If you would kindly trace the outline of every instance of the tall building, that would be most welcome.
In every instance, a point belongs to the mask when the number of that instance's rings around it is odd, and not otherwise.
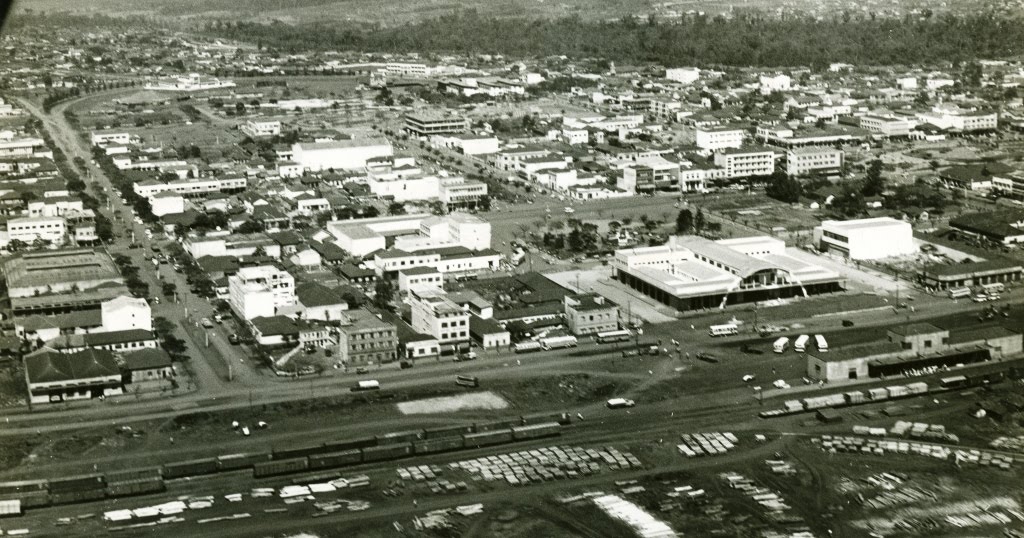
[[[449,299],[443,291],[424,289],[419,291],[414,291],[410,294],[412,322],[411,326],[417,333],[430,335],[437,339],[441,346],[441,354],[464,351],[469,349],[470,332],[469,323],[470,314]]]
[[[228,279],[229,295],[229,303],[237,314],[244,320],[250,320],[257,317],[273,317],[279,308],[294,305],[296,301],[294,278],[287,272],[268,265],[242,268]]]
[[[837,253],[855,260],[871,260],[911,254],[918,250],[913,240],[912,228],[909,223],[886,217],[841,221],[827,220],[813,230],[814,242],[820,251]]]
[[[565,295],[564,300],[564,310],[566,323],[572,333],[577,336],[596,334],[602,332],[618,330],[619,309],[617,305],[598,294],[585,294],[583,295]]]
[[[339,328],[339,346],[340,360],[347,366],[361,366],[390,363],[396,360],[398,343],[397,330],[394,324],[381,320],[375,315],[364,310],[353,310],[344,314],[346,319]]]

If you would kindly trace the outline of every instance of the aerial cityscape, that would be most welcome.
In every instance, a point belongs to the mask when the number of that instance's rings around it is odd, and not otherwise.
[[[251,0],[14,1],[0,29],[0,536],[257,538],[428,537],[1024,538],[1024,1],[830,0],[655,1],[586,0]]]

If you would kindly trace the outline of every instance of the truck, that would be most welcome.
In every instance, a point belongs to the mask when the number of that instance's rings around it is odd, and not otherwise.
[[[727,324],[709,326],[709,335],[713,337],[734,335],[738,334],[738,325],[731,323]]]
[[[548,350],[565,348],[576,347],[578,343],[576,336],[558,336],[554,337],[541,338],[540,343],[544,350]]]
[[[788,348],[789,344],[789,337],[779,337],[773,344],[773,351],[780,354],[785,352]]]
[[[632,400],[623,398],[612,398],[607,401],[606,406],[611,409],[627,408],[634,407],[636,403]]]
[[[794,344],[794,350],[799,353],[802,353],[806,351],[806,348],[810,338],[807,334],[803,335],[800,335],[796,340]]]
[[[363,381],[360,381],[350,388],[354,392],[359,391],[365,391],[378,390],[380,389],[380,385],[379,381],[375,380],[367,380]]]

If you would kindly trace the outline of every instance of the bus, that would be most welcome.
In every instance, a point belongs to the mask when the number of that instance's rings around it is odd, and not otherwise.
[[[544,350],[548,350],[575,347],[578,343],[576,337],[572,336],[558,336],[554,337],[548,337],[540,340],[540,344]]]
[[[806,351],[807,344],[810,339],[809,335],[800,335],[794,343],[794,350],[799,353],[802,353]]]
[[[607,401],[606,406],[611,409],[627,408],[632,407],[636,404],[633,400],[622,398],[612,398]]]
[[[539,351],[543,349],[543,347],[540,342],[534,341],[526,341],[515,344],[513,349],[515,353],[525,353]]]
[[[738,326],[735,324],[729,323],[731,324],[715,325],[709,326],[709,335],[713,337],[736,335],[739,333]]]
[[[823,335],[818,334],[814,336],[815,340],[815,344],[818,352],[828,352],[828,343]]]
[[[601,344],[619,342],[629,341],[632,336],[629,330],[618,330],[614,331],[601,332],[596,335],[596,339],[597,343]]]
[[[775,353],[784,353],[788,349],[789,343],[789,337],[779,337],[773,344],[773,349]]]
[[[358,383],[351,387],[351,391],[355,392],[360,391],[380,390],[380,383],[375,380],[368,380],[366,381],[359,381]]]
[[[952,288],[948,290],[948,294],[951,299],[967,298],[972,295],[971,289],[967,287],[960,287],[958,288]]]
[[[479,387],[479,381],[478,377],[474,376],[458,375],[456,379],[456,384],[460,386],[475,388],[475,387]]]

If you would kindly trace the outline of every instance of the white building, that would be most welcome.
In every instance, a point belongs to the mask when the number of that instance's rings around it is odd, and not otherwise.
[[[50,242],[56,245],[62,243],[67,232],[65,219],[61,217],[25,217],[12,219],[7,222],[7,242],[20,241],[31,245],[37,239]]]
[[[91,142],[93,146],[118,145],[127,145],[130,141],[130,134],[125,132],[91,132]]]
[[[292,160],[301,165],[304,171],[319,171],[331,169],[338,170],[351,170],[365,168],[368,160],[381,157],[393,157],[393,149],[389,141],[384,138],[363,138],[358,139],[312,143],[297,143],[292,146]]]
[[[185,211],[184,197],[180,194],[169,191],[163,191],[149,197],[152,213],[158,217],[170,214],[179,214]]]
[[[336,221],[327,223],[327,230],[334,238],[334,243],[354,256],[362,257],[377,251],[383,251],[387,246],[386,237],[393,237],[395,248],[409,252],[457,246],[476,251],[489,248],[491,239],[491,224],[470,214],[458,212],[443,216],[433,216],[426,213],[350,221]]]
[[[758,147],[748,147],[750,148],[733,149],[731,148],[715,154],[714,159],[715,165],[724,169],[726,177],[731,179],[745,177],[772,175],[775,167],[775,153],[771,149]]]
[[[968,112],[962,111],[956,108],[945,108],[937,105],[931,111],[917,113],[916,117],[920,122],[933,124],[941,129],[954,132],[969,132],[995,130],[998,126],[998,114],[994,112],[990,113]]]
[[[389,174],[371,174],[365,179],[371,193],[380,198],[391,198],[397,202],[420,201],[438,198],[440,189],[440,178],[434,175],[414,175],[410,176]]]
[[[398,271],[398,277],[399,291],[404,294],[417,293],[431,290],[438,291],[443,290],[443,274],[434,267],[428,266],[418,266]]]
[[[411,326],[417,333],[429,335],[437,339],[441,346],[442,354],[447,350],[468,349],[470,337],[469,319],[471,315],[449,299],[443,291],[424,290],[419,292],[414,292],[410,295],[411,311]]]
[[[150,198],[161,192],[170,192],[189,197],[201,196],[206,194],[222,192],[237,192],[245,189],[248,183],[246,177],[202,177],[204,178],[184,179],[164,183],[154,180],[146,180],[133,185],[134,192],[143,198]]]
[[[121,296],[101,303],[102,329],[107,332],[137,329],[148,331],[152,331],[152,314],[150,306],[145,299]]]
[[[456,150],[466,155],[485,155],[498,153],[499,149],[499,141],[496,137],[490,136],[459,134],[449,135],[431,135],[431,144],[436,147],[442,147]]]
[[[700,79],[700,70],[697,68],[672,68],[666,69],[665,78],[672,81],[687,85],[693,84],[695,82]]]
[[[875,134],[888,137],[893,136],[907,136],[915,126],[915,122],[911,119],[907,118],[878,116],[874,115],[865,115],[860,118],[860,126],[865,129]]]
[[[729,127],[711,127],[709,128],[697,128],[695,135],[695,142],[698,147],[707,151],[716,151],[728,148],[738,148],[742,146],[744,135],[743,130]]]
[[[905,91],[914,90],[918,89],[918,81],[916,77],[904,77],[896,79],[896,83],[898,88]]]
[[[303,170],[302,165],[293,161],[278,161],[276,164],[278,176],[282,178],[297,178],[302,176]]]
[[[281,133],[281,122],[276,120],[266,121],[248,120],[245,124],[240,127],[241,131],[250,137],[254,138],[275,136]]]
[[[238,273],[229,277],[229,302],[233,309],[242,319],[249,320],[258,317],[271,317],[275,315],[278,308],[295,305],[296,301],[294,278],[287,272],[268,265],[262,266],[240,268]]]
[[[843,150],[829,147],[804,147],[790,149],[786,152],[785,167],[786,173],[791,176],[800,176],[815,173],[832,175],[840,172],[843,166],[844,154]]]
[[[461,176],[441,178],[439,188],[438,198],[449,211],[458,208],[475,208],[488,193],[487,184],[481,181],[469,180]]]
[[[834,252],[855,260],[871,260],[911,254],[917,251],[913,241],[912,228],[909,223],[887,217],[880,217],[845,221],[823,221],[821,226],[815,227],[813,237],[818,249],[824,252]]]
[[[761,95],[766,95],[774,92],[791,90],[791,78],[787,75],[783,74],[779,74],[774,76],[762,75],[759,76],[759,87]]]

